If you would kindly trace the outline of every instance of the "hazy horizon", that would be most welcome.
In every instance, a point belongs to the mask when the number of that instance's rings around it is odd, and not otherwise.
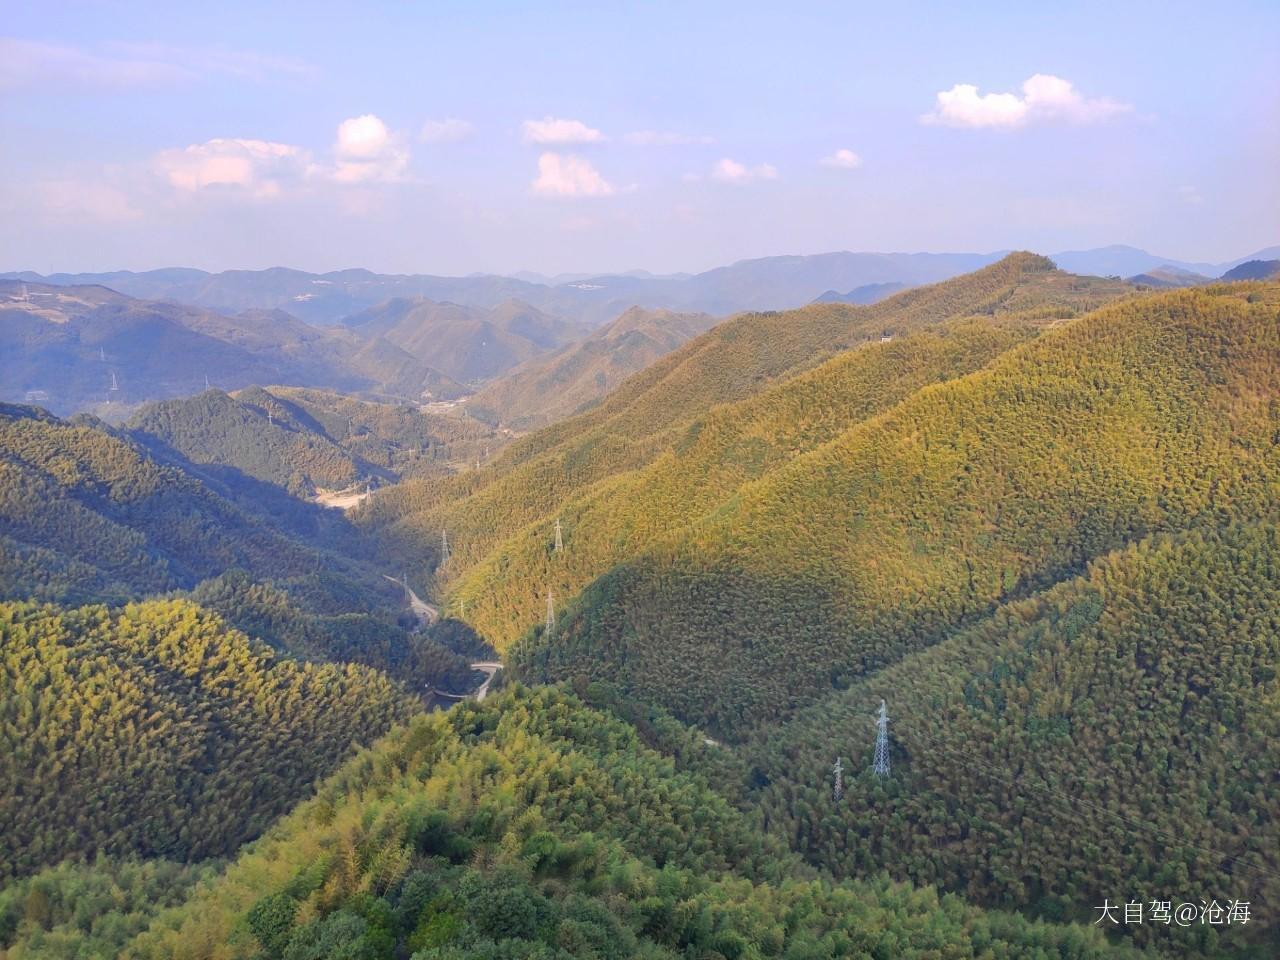
[[[318,273],[359,264],[377,272],[438,274],[697,272],[743,259],[847,250],[1062,251],[1125,244],[1185,262],[1222,262],[1274,243],[1280,208],[1280,85],[1269,40],[1280,25],[1275,5],[1243,2],[1206,19],[1196,6],[1086,4],[1057,12],[1051,24],[1020,7],[864,9],[822,4],[781,12],[760,4],[533,10],[514,5],[349,10],[282,3],[264,11],[234,2],[174,19],[157,5],[13,4],[0,35],[0,96],[6,133],[0,152],[0,263],[43,273],[149,269],[177,264],[215,271],[289,264]]]

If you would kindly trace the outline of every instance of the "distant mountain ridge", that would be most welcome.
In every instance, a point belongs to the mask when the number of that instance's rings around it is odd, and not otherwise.
[[[1239,280],[1253,280],[1268,279],[1280,276],[1280,259],[1263,260],[1256,259],[1247,261],[1233,268],[1223,275],[1222,279],[1234,281]]]
[[[847,303],[861,305],[869,305],[907,288],[906,284],[899,282],[887,282],[864,285],[842,294],[834,290],[829,290],[814,299],[813,303]]]
[[[984,253],[900,253],[842,252],[749,259],[695,274],[652,275],[642,270],[600,275],[564,274],[550,278],[528,273],[510,277],[491,275],[452,277],[374,273],[360,268],[318,274],[280,267],[263,270],[232,270],[216,273],[186,268],[43,276],[29,271],[0,274],[3,278],[62,285],[102,284],[136,298],[174,300],[233,313],[253,308],[280,308],[311,323],[330,324],[395,297],[419,297],[489,310],[512,298],[566,319],[596,325],[610,321],[632,306],[726,315],[747,310],[787,309],[802,306],[829,291],[848,291],[870,284],[895,282],[910,285],[937,282],[999,261],[1008,251]],[[1129,277],[1168,265],[1215,278],[1247,260],[1280,258],[1280,246],[1270,247],[1221,264],[1191,263],[1125,245],[1050,254],[1063,271],[1088,275]]]
[[[6,362],[0,366],[0,400],[32,402],[62,414],[99,405],[103,414],[151,400],[193,395],[211,385],[231,390],[264,383],[319,387],[353,393],[391,394],[408,399],[453,399],[467,390],[423,360],[389,342],[365,341],[349,331],[318,329],[283,311],[258,309],[232,316],[178,303],[140,300],[99,285],[63,286],[0,279],[0,347]]]
[[[485,381],[523,362],[571,342],[588,332],[580,326],[513,298],[488,309],[449,302],[438,302],[422,297],[395,298],[344,319],[343,326],[367,342],[383,341],[427,362],[458,382]]]
[[[480,419],[504,424],[520,431],[564,418],[599,401],[625,379],[716,324],[716,319],[708,314],[690,314],[634,307],[594,333],[549,355],[535,357],[484,387],[466,402],[466,409]]]

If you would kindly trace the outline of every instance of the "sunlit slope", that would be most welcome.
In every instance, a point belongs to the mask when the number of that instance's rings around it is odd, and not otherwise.
[[[1088,560],[1151,533],[1260,515],[1280,492],[1280,327],[1276,287],[1233,285],[1161,295],[1109,307],[1041,336],[968,377],[926,389],[742,489],[719,510],[596,580],[560,622],[550,643],[537,640],[536,673],[614,678],[636,694],[727,732],[803,703],[938,641],[1007,600],[1079,572]]]
[[[523,431],[558,421],[596,403],[628,378],[718,322],[708,314],[693,314],[633,307],[596,332],[545,357],[535,357],[486,385],[467,401],[466,407],[473,415]]]
[[[841,354],[823,365],[740,402],[718,407],[688,426],[646,466],[594,484],[567,499],[558,509],[564,550],[554,552],[554,518],[541,519],[508,537],[494,552],[450,584],[449,605],[502,647],[512,642],[545,614],[545,590],[562,599],[572,596],[601,574],[719,508],[744,484],[779,469],[796,456],[838,436],[852,425],[877,414],[924,386],[968,374],[1035,334],[1026,324],[997,327],[988,322],[963,321]],[[449,576],[460,563],[452,559],[440,572]]]
[[[1029,254],[1015,254],[981,271],[931,286],[914,289],[867,308],[825,303],[783,313],[748,314],[729,320],[678,349],[624,383],[591,411],[537,432],[512,444],[492,467],[445,482],[406,483],[379,496],[362,510],[359,518],[425,564],[434,563],[441,528],[449,528],[453,550],[451,578],[488,556],[502,541],[529,523],[554,517],[566,499],[607,478],[647,465],[679,441],[684,428],[717,405],[747,398],[836,354],[965,316],[1067,318],[1133,290],[1121,282],[1072,276],[1053,269],[1051,261]]]
[[[1030,907],[1049,916],[1087,918],[1089,907],[1120,890],[1134,901],[1232,899],[1271,904],[1280,893],[1280,794],[1274,787],[1280,756],[1280,535],[1272,521],[1184,535],[1160,535],[1094,561],[1085,574],[1027,600],[1008,604],[977,625],[821,701],[752,746],[758,802],[771,828],[814,862],[848,875],[888,867],[895,875],[945,886],[981,901]],[[891,778],[884,782],[868,774],[874,734],[870,718],[883,697],[891,714]],[[1261,916],[1246,931],[1236,927],[1227,943],[1275,937],[1274,917]],[[829,770],[839,754],[849,770],[843,802],[832,802]],[[1212,955],[1203,926],[1195,939],[1176,927],[1166,938]]]
[[[836,884],[811,870],[729,805],[703,776],[679,768],[665,745],[649,745],[627,724],[556,690],[512,691],[486,702],[416,719],[353,761],[216,879],[196,889],[186,905],[160,913],[149,930],[117,950],[123,958],[294,957],[546,958],[811,957],[1052,957],[1074,960],[1130,955],[1091,929],[1035,923],[1013,915],[980,911],[955,898],[882,881]]]

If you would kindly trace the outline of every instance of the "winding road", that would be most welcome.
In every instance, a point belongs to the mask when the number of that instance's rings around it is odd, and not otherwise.
[[[384,574],[385,578],[402,587],[405,591],[411,608],[421,626],[429,626],[439,619],[439,608],[425,602],[404,582],[388,575]]]
[[[481,661],[470,663],[471,670],[486,673],[485,679],[479,688],[471,694],[457,695],[428,689],[428,692],[440,697],[456,700],[472,698],[479,702],[485,699],[495,675],[504,665],[499,661]],[[384,574],[386,579],[401,586],[405,591],[411,608],[422,627],[429,626],[439,620],[439,609],[423,600],[403,581]]]

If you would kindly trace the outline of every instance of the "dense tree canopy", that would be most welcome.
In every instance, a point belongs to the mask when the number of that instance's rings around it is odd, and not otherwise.
[[[12,877],[67,858],[92,857],[96,852],[192,859],[228,855],[285,811],[346,756],[354,742],[368,743],[419,708],[401,687],[370,668],[334,664],[318,665],[282,659],[187,601],[151,601],[112,611],[98,605],[71,610],[26,603],[0,603],[0,822],[0,876]]]

